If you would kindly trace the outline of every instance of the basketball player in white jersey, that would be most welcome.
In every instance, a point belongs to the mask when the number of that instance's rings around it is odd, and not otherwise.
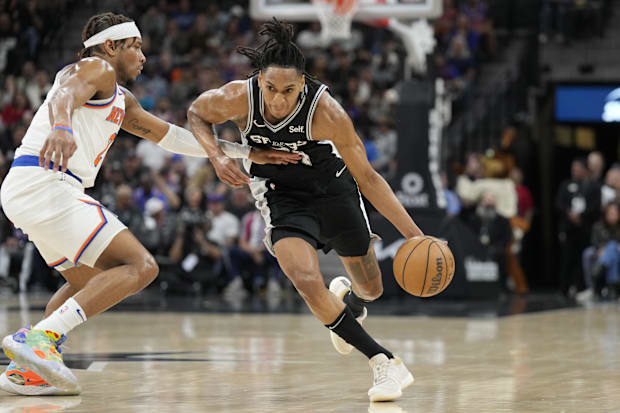
[[[2,185],[0,194],[2,207],[15,226],[22,229],[34,243],[47,263],[61,272],[67,283],[53,296],[46,309],[46,317],[31,328],[25,328],[3,339],[2,346],[12,363],[0,379],[0,388],[20,394],[78,394],[80,388],[74,375],[64,364],[58,347],[65,340],[65,334],[91,317],[106,310],[127,297],[140,291],[153,281],[158,273],[158,266],[153,257],[115,216],[98,202],[84,193],[84,188],[92,186],[106,154],[120,129],[152,141],[174,153],[206,157],[206,152],[189,131],[167,123],[143,110],[133,95],[119,84],[138,76],[146,59],[141,50],[141,35],[134,22],[122,15],[106,13],[91,17],[82,33],[84,45],[79,61],[59,71],[45,102],[37,112],[20,147],[16,150],[14,162]],[[233,166],[230,158],[250,158],[253,162],[278,164],[297,163],[299,155],[278,151],[257,151],[245,146],[220,141],[221,151],[210,160],[226,172],[222,175],[243,185],[250,179]]]

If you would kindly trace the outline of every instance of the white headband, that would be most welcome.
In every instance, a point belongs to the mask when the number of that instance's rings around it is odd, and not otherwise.
[[[136,37],[141,38],[141,35],[134,21],[118,24],[110,27],[96,34],[89,38],[83,43],[85,48],[88,48],[99,44],[103,44],[106,40],[119,40]]]

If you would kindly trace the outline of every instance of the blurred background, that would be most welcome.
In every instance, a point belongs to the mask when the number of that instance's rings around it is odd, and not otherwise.
[[[426,233],[447,238],[458,263],[454,281],[438,298],[446,300],[501,300],[512,297],[567,303],[617,299],[620,231],[618,195],[620,188],[620,128],[619,24],[620,0],[443,0],[440,14],[428,20],[430,46],[417,56],[407,44],[415,35],[400,37],[398,26],[383,20],[353,22],[350,38],[325,44],[318,21],[295,21],[296,41],[307,57],[307,72],[324,82],[350,115],[365,146],[369,161],[388,181],[403,204]],[[142,75],[128,86],[146,110],[169,122],[188,128],[186,110],[199,93],[245,77],[252,71],[247,59],[235,52],[236,45],[258,46],[257,31],[262,21],[252,18],[248,1],[159,0],[155,1],[0,0],[0,181],[5,174],[33,116],[50,89],[57,70],[74,61],[81,46],[81,30],[91,15],[108,10],[135,19],[143,35],[143,51],[147,59]],[[232,297],[243,300],[294,295],[294,290],[263,246],[264,225],[247,188],[233,190],[218,181],[208,160],[170,154],[153,144],[121,131],[90,194],[118,215],[161,264],[160,278],[148,289],[159,296]],[[62,283],[60,275],[48,268],[30,241],[0,213],[0,287],[11,292],[52,292]],[[376,246],[388,297],[406,299],[392,278],[391,259],[403,239],[368,203],[372,228],[384,239]],[[323,272],[328,279],[345,273],[334,255],[321,258]],[[216,127],[220,138],[238,142],[240,132],[232,123]]]

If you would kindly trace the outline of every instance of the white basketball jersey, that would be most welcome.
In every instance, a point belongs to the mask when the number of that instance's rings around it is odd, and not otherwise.
[[[107,99],[95,100],[89,100],[84,105],[73,112],[71,125],[77,146],[77,150],[68,162],[68,169],[82,180],[82,184],[86,188],[93,186],[104,157],[115,139],[125,116],[125,94],[117,84],[115,94]],[[52,129],[50,122],[48,105],[50,100],[60,85],[59,78],[64,69],[57,73],[53,87],[48,93],[44,102],[37,111],[23,139],[21,146],[16,150],[15,158],[22,155],[38,155]]]

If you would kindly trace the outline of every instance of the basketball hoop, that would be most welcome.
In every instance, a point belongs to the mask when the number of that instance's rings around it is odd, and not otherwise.
[[[351,36],[351,23],[359,5],[359,0],[313,0],[312,2],[315,9],[322,28],[321,35],[323,41],[327,44],[333,40],[338,39],[349,39]]]

